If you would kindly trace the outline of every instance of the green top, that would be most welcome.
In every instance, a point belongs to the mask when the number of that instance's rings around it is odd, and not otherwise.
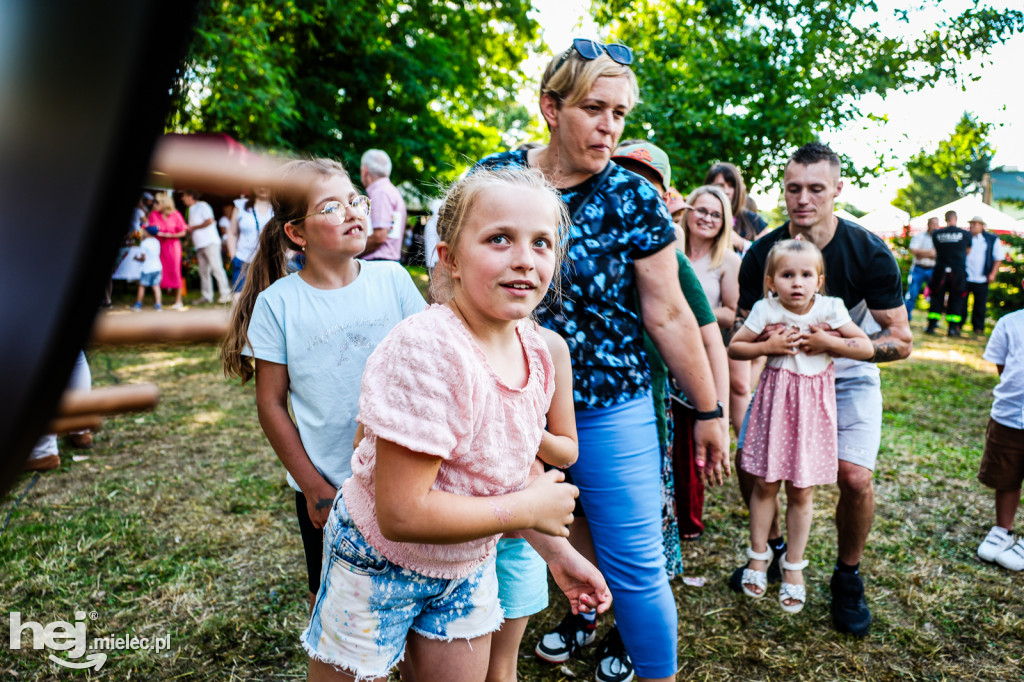
[[[695,316],[699,327],[717,322],[717,320],[689,259],[680,250],[676,251],[679,268],[679,283],[687,302]],[[646,332],[644,333],[645,349],[650,362],[652,381],[652,393],[655,409],[659,439],[659,443],[663,444],[667,443],[668,435],[667,419],[664,407],[668,375],[668,369]]]

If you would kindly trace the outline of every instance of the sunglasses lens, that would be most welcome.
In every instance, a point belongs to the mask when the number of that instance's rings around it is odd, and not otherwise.
[[[633,61],[633,54],[630,47],[620,44],[610,44],[605,46],[605,48],[612,60],[619,64],[629,66]]]
[[[602,53],[603,49],[598,42],[588,39],[576,38],[573,42],[573,46],[583,59],[588,60],[594,60]]]

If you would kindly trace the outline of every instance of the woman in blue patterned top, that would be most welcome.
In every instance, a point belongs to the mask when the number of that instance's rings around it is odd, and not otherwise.
[[[614,651],[624,645],[640,680],[675,680],[677,613],[664,566],[661,531],[660,454],[643,333],[646,329],[678,383],[705,418],[695,426],[697,457],[709,486],[728,475],[727,448],[713,381],[697,323],[678,285],[673,228],[670,215],[655,189],[640,177],[610,162],[627,116],[638,98],[637,80],[629,67],[633,54],[625,47],[577,39],[570,48],[550,62],[542,80],[540,106],[551,135],[547,146],[489,156],[480,163],[488,168],[515,165],[538,168],[560,191],[572,217],[562,297],[537,310],[540,323],[564,336],[570,348],[574,369],[574,396],[580,447],[579,461],[570,469],[592,535],[597,561],[611,588],[622,643],[609,642],[598,671],[598,680],[620,678],[629,660]],[[592,638],[579,621],[562,632],[568,652]]]

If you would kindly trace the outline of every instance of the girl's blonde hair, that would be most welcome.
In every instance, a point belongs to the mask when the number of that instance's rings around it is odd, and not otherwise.
[[[555,242],[553,246],[556,259],[551,288],[557,294],[560,269],[564,258],[567,232],[570,221],[567,209],[556,189],[547,181],[539,170],[513,166],[497,169],[478,168],[451,185],[445,195],[438,214],[437,227],[439,241],[448,244],[448,259],[457,252],[467,218],[475,207],[482,193],[489,189],[504,189],[515,187],[538,190],[541,200],[549,205],[556,228]],[[430,288],[432,299],[439,303],[445,303],[455,295],[450,273],[450,264],[440,259],[432,274]]]
[[[717,199],[722,207],[722,224],[718,234],[714,237],[710,252],[712,269],[720,267],[731,244],[732,222],[732,211],[728,198],[720,188],[712,185],[704,185],[691,192],[685,201],[691,207],[700,196],[707,194]],[[684,252],[689,256],[690,232],[688,219],[693,209],[688,208],[683,209],[682,230],[684,241]]]
[[[253,357],[242,354],[248,347],[247,332],[257,297],[264,290],[287,273],[287,249],[299,251],[302,247],[291,240],[284,230],[285,224],[299,219],[309,213],[310,194],[293,191],[281,191],[274,189],[271,198],[274,215],[260,232],[258,247],[245,272],[245,281],[240,297],[233,308],[228,333],[221,346],[221,357],[226,377],[239,377],[245,384],[255,373]],[[330,159],[316,158],[290,161],[281,167],[282,179],[298,177],[302,180],[338,176],[352,182],[341,163]]]
[[[778,242],[773,246],[768,255],[765,264],[765,279],[763,287],[763,293],[766,298],[770,297],[772,293],[767,283],[774,278],[778,265],[779,260],[785,255],[806,254],[813,256],[819,277],[824,276],[825,272],[823,257],[820,250],[812,243],[805,239],[787,239]],[[825,287],[823,282],[819,293],[825,294]]]
[[[575,106],[589,94],[597,79],[603,77],[625,77],[630,85],[630,95],[629,108],[633,108],[639,100],[639,91],[637,79],[631,68],[617,63],[604,53],[593,60],[585,60],[570,46],[568,55],[563,62],[561,55],[556,55],[547,65],[540,84],[540,95],[550,94],[560,105]]]

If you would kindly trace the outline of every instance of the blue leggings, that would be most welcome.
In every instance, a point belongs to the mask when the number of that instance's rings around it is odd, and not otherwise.
[[[580,488],[580,500],[592,534],[599,567],[611,588],[617,624],[638,676],[653,678],[675,675],[677,664],[677,609],[665,569],[661,516],[660,453],[652,400],[649,394],[612,407],[576,412],[580,457],[571,468],[572,481]]]

